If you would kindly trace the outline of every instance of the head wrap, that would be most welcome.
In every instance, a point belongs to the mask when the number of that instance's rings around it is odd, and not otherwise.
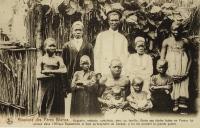
[[[77,21],[73,23],[72,28],[77,25],[82,25],[80,26],[84,27],[83,23],[81,21]]]
[[[145,42],[145,39],[142,37],[139,36],[135,38],[135,43],[140,42]]]

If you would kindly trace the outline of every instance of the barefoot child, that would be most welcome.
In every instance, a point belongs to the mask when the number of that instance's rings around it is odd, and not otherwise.
[[[143,85],[144,82],[142,78],[138,77],[134,77],[132,81],[132,86],[134,90],[134,92],[133,92],[127,97],[127,101],[128,101],[130,106],[135,109],[135,116],[140,116],[145,115],[143,116],[148,116],[148,110],[152,108],[152,104],[150,100],[148,99],[147,98],[147,93],[144,91],[142,91]]]
[[[58,74],[65,73],[67,72],[66,68],[61,57],[55,55],[56,48],[56,44],[55,39],[51,38],[49,38],[44,41],[44,47],[46,52],[44,56],[38,58],[37,62],[36,73],[37,79],[39,80],[40,84],[39,83],[38,99],[37,106],[38,110],[38,114],[41,115],[42,104],[45,104],[46,108],[45,107],[46,116],[49,117],[51,113],[52,106],[54,101],[55,91],[55,87],[59,85],[57,85],[58,79],[60,79]],[[46,99],[46,101],[43,100]]]
[[[151,78],[150,85],[150,90],[152,94],[151,96],[153,104],[153,110],[156,112],[171,112],[172,110],[172,102],[170,94],[172,92],[173,78],[165,73],[168,67],[168,62],[166,60],[162,59],[161,59],[157,61],[157,70],[159,74],[155,75],[154,74]]]

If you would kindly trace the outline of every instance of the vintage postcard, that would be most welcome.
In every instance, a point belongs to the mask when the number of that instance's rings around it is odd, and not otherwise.
[[[199,91],[200,71],[199,73],[200,39],[200,0],[81,0],[0,0],[0,127],[56,127],[77,128],[81,127],[85,128],[92,127],[143,127],[141,128],[152,127],[199,128],[199,110],[200,104]]]

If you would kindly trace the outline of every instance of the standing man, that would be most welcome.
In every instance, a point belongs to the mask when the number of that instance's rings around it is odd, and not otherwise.
[[[112,59],[118,59],[122,61],[122,64],[123,66],[126,61],[128,56],[128,44],[127,40],[124,35],[123,35],[118,32],[118,28],[122,14],[117,10],[112,10],[107,13],[108,21],[110,27],[109,30],[102,32],[97,35],[96,43],[94,49],[94,68],[96,73],[100,73],[103,75],[109,74],[110,73],[109,69],[109,65]],[[122,74],[124,74],[123,72]]]
[[[72,28],[72,40],[64,44],[62,53],[62,57],[65,65],[66,65],[68,71],[67,75],[64,79],[66,84],[66,88],[68,92],[72,92],[71,91],[70,87],[73,76],[75,72],[81,70],[80,63],[80,58],[84,55],[88,55],[91,60],[91,65],[90,70],[93,70],[94,62],[93,57],[94,59],[93,48],[91,44],[84,41],[82,37],[83,35],[83,29],[84,27],[82,22],[81,21],[77,21],[73,23]]]

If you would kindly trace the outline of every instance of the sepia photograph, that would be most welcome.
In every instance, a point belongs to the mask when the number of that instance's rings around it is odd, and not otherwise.
[[[195,128],[200,128],[199,116],[200,100],[199,96],[200,76],[200,0],[0,0],[0,127],[42,127],[89,128],[99,127],[112,128],[120,127],[128,128],[132,127],[153,128],[159,127],[186,128],[190,127]]]

